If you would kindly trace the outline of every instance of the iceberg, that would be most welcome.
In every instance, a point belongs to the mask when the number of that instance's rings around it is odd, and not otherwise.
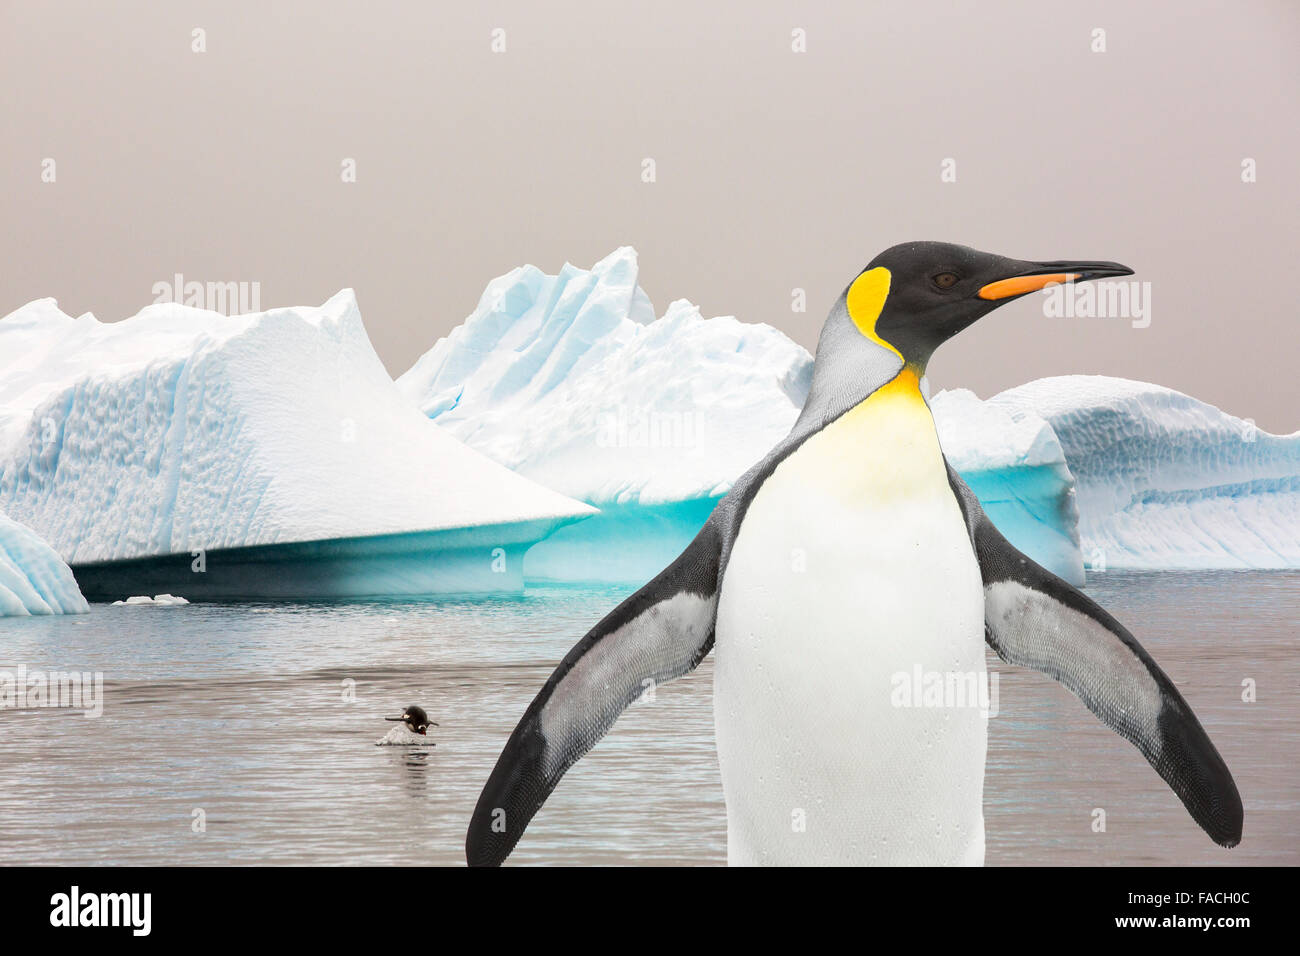
[[[36,531],[68,562],[87,596],[108,598],[172,591],[196,600],[346,598],[516,591],[522,588],[522,552],[555,529],[594,513],[593,509],[495,463],[429,421],[400,394],[369,343],[353,292],[344,289],[321,306],[228,316],[175,304],[156,304],[121,322],[101,323],[92,315],[67,317],[52,298],[35,301],[0,320],[0,508]]]
[[[559,530],[527,553],[525,572],[529,580],[645,581],[682,551],[735,479],[790,430],[811,384],[812,356],[774,328],[723,317],[705,319],[691,302],[675,300],[657,320],[652,302],[638,284],[637,252],[623,246],[587,271],[567,264],[555,276],[526,265],[490,282],[472,314],[397,380],[398,388],[432,420],[471,447],[538,483],[599,508],[599,516]]]
[[[163,593],[152,597],[145,595],[132,596],[124,600],[117,600],[112,602],[113,606],[158,606],[171,607],[189,605],[189,601],[183,597]]]
[[[89,609],[69,567],[61,560],[56,552],[32,530],[0,513],[0,616],[18,616],[83,613]]]
[[[1170,388],[1120,378],[1076,375],[1040,379],[995,395],[987,404],[1017,414],[1035,415],[1050,423],[1075,482],[1082,554],[1090,569],[1279,569],[1300,567],[1300,432],[1275,436],[1240,418]]]

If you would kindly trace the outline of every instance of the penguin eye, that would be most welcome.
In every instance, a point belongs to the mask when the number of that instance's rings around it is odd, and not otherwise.
[[[939,289],[946,290],[951,288],[959,281],[959,277],[955,273],[949,272],[943,272],[932,277],[932,280]]]

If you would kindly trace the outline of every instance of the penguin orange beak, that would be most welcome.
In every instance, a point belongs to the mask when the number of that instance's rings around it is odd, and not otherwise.
[[[1055,262],[1023,263],[1027,268],[1015,275],[989,283],[979,289],[978,297],[985,300],[999,300],[1040,290],[1050,284],[1132,275],[1134,271],[1119,263],[1103,261],[1053,261]]]

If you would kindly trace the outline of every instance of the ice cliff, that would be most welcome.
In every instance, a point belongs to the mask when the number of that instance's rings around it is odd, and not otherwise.
[[[398,392],[368,340],[352,290],[343,290],[319,308],[289,308],[231,317],[174,304],[156,304],[121,322],[101,323],[92,315],[66,316],[51,298],[33,302],[0,320],[0,509],[38,532],[73,568],[85,589],[110,598],[156,590],[203,597],[353,597],[518,589],[523,549],[560,526],[593,510],[495,463],[433,425]]]

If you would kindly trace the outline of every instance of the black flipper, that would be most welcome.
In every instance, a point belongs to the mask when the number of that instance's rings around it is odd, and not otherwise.
[[[570,651],[530,705],[509,740],[481,794],[467,832],[466,855],[469,865],[500,865],[515,846],[529,822],[569,768],[601,739],[618,717],[645,689],[648,681],[664,683],[693,670],[713,646],[722,535],[712,519],[676,561],[605,617]]]
[[[1183,697],[1139,642],[1105,610],[1072,586],[1032,561],[1007,541],[986,516],[972,492],[949,465],[949,479],[964,512],[983,576],[987,642],[1004,661],[1042,671],[1070,689],[1104,724],[1133,743],[1184,804],[1194,819],[1217,844],[1235,847],[1242,835],[1243,806],[1231,773]]]

